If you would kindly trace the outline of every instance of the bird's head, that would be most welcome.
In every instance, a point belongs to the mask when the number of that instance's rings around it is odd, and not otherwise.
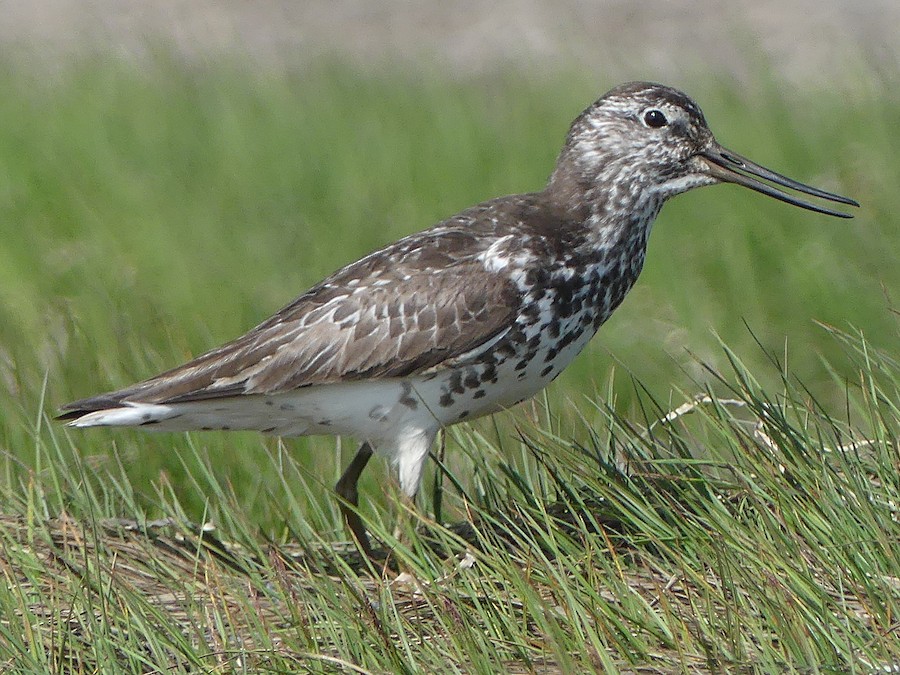
[[[628,209],[646,201],[658,206],[668,198],[696,187],[724,182],[735,183],[791,204],[820,213],[842,217],[852,216],[807,201],[781,190],[777,186],[838,203],[859,206],[854,200],[808,186],[769,170],[721,146],[710,131],[700,108],[684,93],[666,86],[644,82],[633,82],[618,86],[605,94],[584,111],[572,124],[567,140],[551,180],[569,191],[576,186],[612,209]]]

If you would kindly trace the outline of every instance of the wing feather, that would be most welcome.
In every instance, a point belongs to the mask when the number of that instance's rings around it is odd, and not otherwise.
[[[76,412],[104,407],[115,401],[170,403],[254,394],[273,394],[308,386],[371,378],[404,377],[432,369],[462,356],[474,358],[480,345],[492,345],[515,321],[520,300],[519,292],[508,278],[486,268],[479,256],[491,243],[463,225],[452,223],[405,238],[333,274],[248,333],[181,366],[131,387],[66,405],[63,409]]]

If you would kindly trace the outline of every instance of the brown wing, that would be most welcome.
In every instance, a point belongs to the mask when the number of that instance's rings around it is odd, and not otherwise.
[[[408,237],[335,273],[250,332],[179,367],[126,389],[68,404],[62,410],[81,411],[111,406],[123,400],[150,402],[173,402],[252,394],[272,394],[307,386],[368,378],[400,377],[426,371],[493,342],[515,323],[520,295],[509,279],[487,271],[478,257],[489,244],[465,227],[439,227]]]

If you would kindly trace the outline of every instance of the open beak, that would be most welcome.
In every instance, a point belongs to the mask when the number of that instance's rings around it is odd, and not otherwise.
[[[786,177],[759,165],[714,143],[712,147],[698,154],[704,161],[707,174],[721,181],[737,184],[793,205],[823,214],[851,219],[852,215],[821,206],[799,198],[770,185],[761,180],[802,193],[830,201],[857,207],[860,206],[855,200],[812,187]]]

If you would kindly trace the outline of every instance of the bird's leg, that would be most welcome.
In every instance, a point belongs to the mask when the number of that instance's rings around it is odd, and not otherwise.
[[[373,449],[368,442],[363,442],[353,459],[335,485],[335,491],[340,498],[339,505],[348,528],[365,555],[374,563],[378,563],[358,511],[358,480],[373,453]]]
[[[408,537],[410,528],[415,528],[416,493],[410,494],[403,489],[396,490],[393,510],[394,516],[394,527],[392,531],[393,538],[397,546],[402,547],[411,543]],[[397,558],[394,547],[388,547],[384,558],[380,560],[370,557],[376,563],[381,566],[382,570],[395,576],[398,580],[407,576],[409,571],[402,561]]]
[[[438,428],[421,430],[418,434],[412,434],[405,440],[405,444],[401,448],[398,460],[395,464],[400,491],[396,502],[397,512],[394,533],[395,540],[402,544],[411,543],[407,536],[409,532],[415,529],[416,517],[416,496],[419,490],[424,465]]]
[[[402,543],[406,543],[404,531],[406,527],[414,527],[413,522],[413,515],[416,508],[416,494],[408,495],[401,491],[398,497],[397,512],[393,534],[394,538]]]

